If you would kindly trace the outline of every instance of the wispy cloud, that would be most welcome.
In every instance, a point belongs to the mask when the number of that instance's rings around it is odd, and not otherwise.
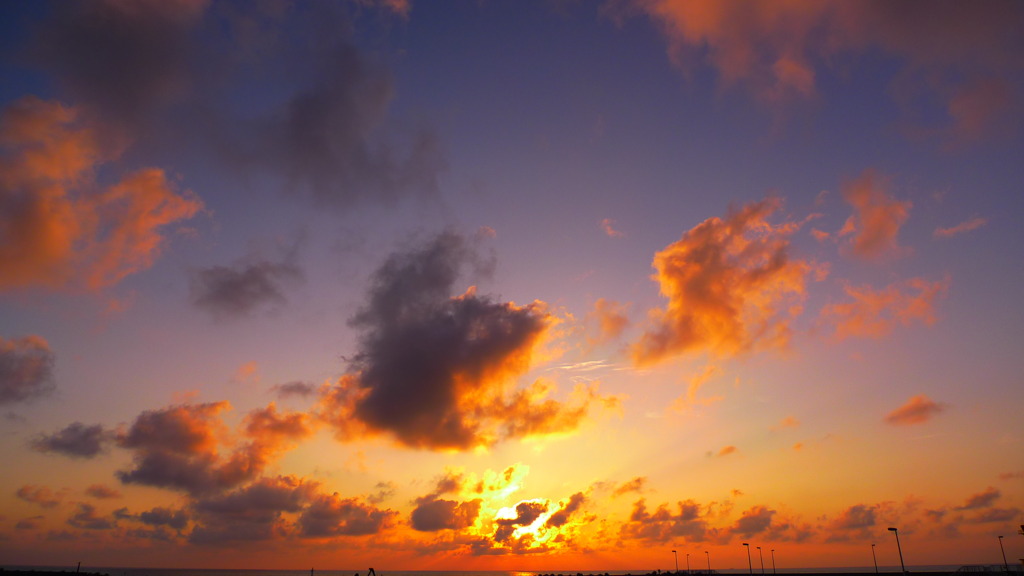
[[[93,174],[120,154],[120,150],[101,137],[99,128],[74,108],[28,96],[10,105],[0,116],[0,148],[4,153],[0,162],[0,185],[5,196],[18,199],[0,206],[0,290],[39,285],[54,289],[83,288],[95,290],[116,284],[129,275],[151,267],[165,244],[164,227],[192,217],[204,207],[201,201],[189,192],[178,193],[176,184],[159,168],[146,168],[129,173],[110,185],[94,182]]]
[[[9,340],[0,336],[0,405],[28,401],[50,394],[55,388],[54,372],[55,357],[46,340],[38,336],[31,335],[22,338]]]
[[[825,306],[821,313],[822,318],[835,326],[834,336],[840,340],[851,337],[878,338],[886,336],[898,325],[909,325],[916,322],[931,325],[935,323],[935,306],[937,301],[945,295],[949,285],[949,279],[933,282],[918,277],[907,281],[893,284],[877,291],[869,286],[844,285],[844,292],[850,300]]]
[[[903,405],[889,413],[885,418],[886,423],[900,426],[921,424],[927,422],[946,409],[944,405],[933,401],[925,395],[916,395],[911,398]]]
[[[908,217],[912,204],[908,201],[898,201],[890,196],[887,189],[890,184],[889,178],[869,169],[864,171],[859,178],[847,183],[843,188],[843,197],[854,209],[854,213],[846,222],[838,236],[850,236],[849,250],[856,256],[868,259],[902,256],[909,251],[897,243],[897,235]]]
[[[966,233],[980,228],[986,225],[988,220],[979,216],[975,216],[961,223],[951,227],[943,228],[936,228],[932,235],[937,238],[948,238]]]

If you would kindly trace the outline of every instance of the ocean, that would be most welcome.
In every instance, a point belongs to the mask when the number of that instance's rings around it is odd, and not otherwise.
[[[81,573],[104,574],[111,576],[310,576],[310,570],[256,570],[234,569],[189,569],[105,567],[83,565],[80,569]],[[574,576],[578,574],[585,576],[620,576],[629,575],[638,576],[651,574],[651,569],[600,571],[531,572],[527,571],[389,571],[376,569],[376,576],[536,576],[540,575],[555,576]],[[781,574],[873,574],[875,570],[873,566],[865,567],[841,567],[786,569]],[[8,571],[29,571],[64,572],[73,575],[76,571],[76,566],[5,566],[1,569]],[[961,569],[959,565],[940,566],[907,566],[909,573],[951,573]],[[367,576],[366,570],[315,570],[312,576]],[[748,568],[715,570],[715,574],[736,575],[748,574]],[[879,566],[879,572],[889,574],[900,573],[900,566]],[[1020,566],[1010,565],[1011,573],[1021,574]],[[1003,565],[987,567],[994,572],[1003,572]],[[693,573],[706,575],[706,571],[693,570]],[[671,572],[662,571],[661,576],[671,576]],[[759,576],[759,569],[753,571],[754,576]],[[771,575],[772,571],[768,569],[764,574]]]

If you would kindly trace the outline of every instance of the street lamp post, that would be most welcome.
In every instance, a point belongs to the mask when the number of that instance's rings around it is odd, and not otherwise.
[[[762,550],[760,546],[756,546],[759,552],[759,556],[761,565],[761,570],[762,576],[765,572],[764,568],[763,555]]]
[[[686,555],[686,560],[687,574],[691,573],[690,572],[690,565],[689,558],[690,554],[688,552]]]
[[[774,553],[774,549],[771,549],[771,554],[773,570],[773,575],[776,574],[776,567]]]
[[[676,550],[672,550],[673,556],[674,554],[675,566],[675,572],[677,573],[679,572],[678,567],[678,557],[677,552]]]
[[[876,544],[872,542],[871,547],[872,554],[876,575],[879,571],[878,568],[876,555],[875,552],[875,548]]]
[[[1002,542],[1003,536],[999,534],[998,538],[1002,555],[1004,562],[1004,570],[1009,573],[1008,564],[1006,558],[1005,551]]]
[[[893,532],[895,536],[898,548],[898,550],[901,562],[901,568],[904,574],[906,571],[899,540],[898,535],[898,529],[895,527],[889,527],[888,530]]]
[[[750,552],[749,543],[742,543],[742,544],[746,549],[748,557],[748,566],[749,572],[752,576],[752,564]]]
[[[705,553],[707,558],[708,574],[710,575],[712,571],[711,569],[711,565],[710,560],[709,551],[705,550]]]

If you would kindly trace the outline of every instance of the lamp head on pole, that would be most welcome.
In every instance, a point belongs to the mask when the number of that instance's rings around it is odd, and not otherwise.
[[[749,547],[749,543],[745,543],[745,542],[741,544],[744,546],[745,546]]]
[[[896,532],[898,531],[896,527],[890,527],[886,530]]]

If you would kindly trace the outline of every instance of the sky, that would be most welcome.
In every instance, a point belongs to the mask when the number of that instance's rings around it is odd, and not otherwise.
[[[193,568],[439,570],[598,570],[743,569],[748,559],[781,569],[826,566],[898,568],[895,527],[907,565],[999,564],[1024,557],[1024,348],[1024,228],[1015,220],[1024,214],[1024,3],[988,0],[969,2],[583,0],[355,0],[344,2],[108,1],[0,2],[0,558],[12,564]]]

